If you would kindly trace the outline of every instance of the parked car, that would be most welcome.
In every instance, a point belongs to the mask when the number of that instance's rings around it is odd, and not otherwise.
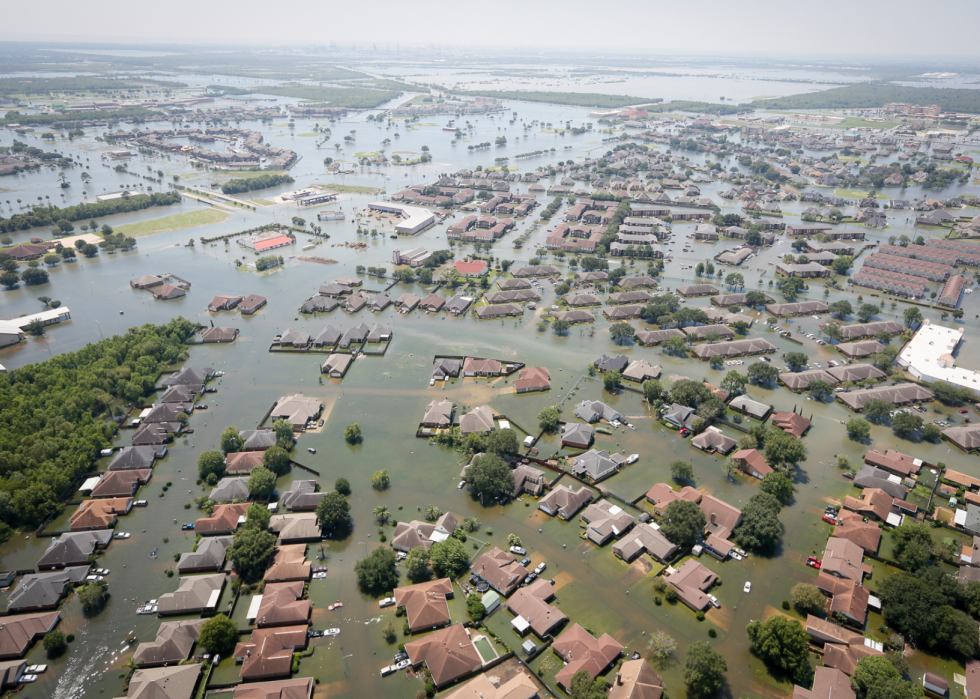
[[[306,450],[311,454],[316,454],[316,449],[311,447]]]
[[[743,592],[746,593],[750,593],[752,588],[752,584],[750,581],[746,581],[746,582],[743,587]]]
[[[383,608],[388,607],[394,605],[396,601],[394,597],[387,597],[379,600],[379,607]]]
[[[544,571],[547,567],[546,563],[542,562],[533,570],[534,574],[539,575]]]
[[[525,556],[527,552],[524,548],[517,546],[510,546],[510,552],[517,555]]]
[[[717,598],[713,595],[708,595],[709,600],[713,606],[717,608],[721,608],[721,605]]]
[[[531,563],[531,559],[529,557],[525,557],[520,562],[521,566],[527,568],[527,566]]]
[[[195,528],[195,523],[191,522],[192,523],[186,523],[181,526],[181,529],[185,531],[194,530]]]
[[[819,570],[822,565],[822,561],[814,556],[809,556],[806,562],[808,566]]]
[[[828,513],[825,513],[822,518],[825,522],[832,524],[836,524],[836,516],[832,515]]]

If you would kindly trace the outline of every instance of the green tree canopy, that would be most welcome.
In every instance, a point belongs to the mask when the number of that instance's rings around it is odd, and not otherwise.
[[[324,533],[335,534],[339,539],[349,532],[351,525],[350,506],[347,500],[339,492],[333,491],[323,497],[318,504],[316,511],[317,521]]]
[[[765,476],[762,480],[759,487],[761,491],[772,495],[778,499],[780,503],[785,504],[792,500],[794,489],[792,481],[784,474],[777,471],[773,471]]]
[[[542,410],[538,415],[539,423],[539,427],[546,432],[554,432],[558,430],[560,423],[561,416],[559,406],[550,406]]]
[[[706,523],[706,519],[704,514],[696,503],[684,500],[677,500],[670,503],[664,511],[661,526],[661,532],[669,540],[680,548],[690,548],[695,544],[703,532]]]
[[[778,379],[779,371],[769,363],[761,361],[750,365],[747,372],[749,379],[764,385],[773,383]]]
[[[224,455],[218,451],[211,450],[203,452],[198,459],[198,474],[201,479],[207,480],[209,475],[213,474],[216,478],[220,478],[225,472],[226,465]]]
[[[380,547],[373,550],[366,558],[359,560],[355,563],[355,571],[359,586],[368,593],[375,595],[390,593],[398,585],[398,576],[396,568],[396,556],[393,549],[386,547]]]
[[[808,660],[809,652],[808,646],[809,637],[803,626],[799,621],[777,614],[764,621],[753,621],[747,627],[747,634],[752,645],[752,652],[770,667],[777,669],[799,684],[803,683],[811,672]]]
[[[429,571],[428,567],[430,562],[429,552],[422,546],[418,546],[411,549],[408,553],[404,562],[408,578],[414,582],[421,582],[429,579]]]
[[[755,494],[742,510],[742,520],[734,533],[735,540],[745,549],[760,552],[771,552],[777,545],[781,539],[782,533],[782,527],[777,516],[779,504],[774,496],[764,492]]]
[[[865,420],[858,417],[853,417],[846,423],[846,430],[850,438],[857,441],[862,441],[868,438],[871,432],[871,425]]]
[[[469,567],[469,556],[463,543],[453,537],[444,541],[434,543],[430,549],[430,557],[433,570],[437,576],[455,579],[464,573]]]
[[[288,471],[291,465],[291,458],[289,452],[278,444],[266,450],[263,456],[263,462],[266,468],[278,476],[283,475]]]
[[[356,444],[362,441],[362,433],[361,426],[356,423],[346,426],[344,433],[345,440],[350,444]]]
[[[693,482],[694,478],[694,471],[692,465],[682,460],[676,460],[670,463],[670,469],[673,480],[674,480],[680,483],[687,482]]]
[[[234,452],[238,452],[242,450],[244,445],[244,440],[242,439],[237,427],[230,426],[222,432],[220,441],[221,450],[226,454]]]
[[[691,644],[688,648],[684,664],[684,679],[688,695],[696,699],[707,699],[716,695],[724,683],[727,663],[723,655],[703,641],[698,641]]]
[[[287,450],[292,449],[293,445],[294,433],[292,424],[288,420],[280,419],[273,422],[273,427],[276,437],[276,442],[278,446]]]
[[[805,367],[808,362],[808,358],[806,354],[802,352],[796,351],[787,353],[785,359],[788,366],[794,370]]]
[[[233,651],[238,642],[239,638],[237,626],[223,612],[207,620],[201,627],[198,641],[210,654],[218,654],[226,658]]]
[[[512,471],[502,458],[494,454],[484,454],[475,457],[466,472],[466,479],[472,493],[486,506],[492,505],[499,499],[509,497],[514,489],[514,479]]]
[[[265,499],[271,497],[275,489],[276,483],[276,474],[262,466],[256,466],[250,473],[248,483],[248,489],[250,497]]]

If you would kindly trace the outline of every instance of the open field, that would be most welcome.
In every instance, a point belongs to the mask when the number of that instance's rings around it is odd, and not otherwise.
[[[217,209],[207,208],[168,216],[137,223],[127,224],[118,227],[114,231],[130,236],[137,237],[198,227],[222,222],[231,217],[229,213]]]

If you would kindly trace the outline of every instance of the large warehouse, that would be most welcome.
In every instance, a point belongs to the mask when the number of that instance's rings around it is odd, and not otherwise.
[[[396,233],[414,235],[436,222],[436,218],[433,213],[423,208],[384,202],[374,202],[369,205],[370,210],[399,215],[403,220],[396,224]]]
[[[969,369],[957,367],[953,353],[963,338],[964,327],[951,328],[931,323],[927,318],[897,358],[897,364],[919,380],[928,383],[943,381],[980,392],[980,373]]]

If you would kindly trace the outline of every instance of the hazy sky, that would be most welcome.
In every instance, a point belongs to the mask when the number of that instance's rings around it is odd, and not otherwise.
[[[533,48],[646,53],[811,55],[829,58],[860,55],[896,58],[952,57],[980,59],[974,32],[980,24],[979,0],[945,0],[929,5],[916,0],[821,0],[805,3],[776,0],[618,0],[495,0],[488,2],[378,0],[354,2],[298,0],[268,2],[255,0],[169,0],[162,2],[107,0],[46,0],[42,3],[4,2],[0,39],[30,41],[186,42],[190,43],[274,45],[336,42],[342,46],[364,42],[466,46],[516,46],[526,50]]]

